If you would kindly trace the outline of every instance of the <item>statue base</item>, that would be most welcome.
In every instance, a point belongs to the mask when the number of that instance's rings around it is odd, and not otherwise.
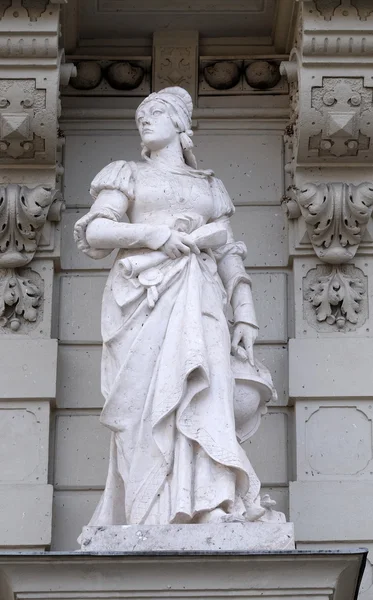
[[[179,552],[251,552],[291,550],[295,548],[293,523],[244,522],[246,523],[237,523],[192,524],[155,526],[141,525],[119,526],[88,526],[83,528],[81,539],[81,551],[90,552]]]

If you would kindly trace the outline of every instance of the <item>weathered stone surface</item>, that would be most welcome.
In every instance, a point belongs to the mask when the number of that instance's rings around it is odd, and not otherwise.
[[[290,398],[344,398],[371,397],[373,386],[373,373],[371,365],[372,342],[370,338],[351,338],[343,337],[343,344],[339,338],[324,338],[321,344],[319,339],[292,339],[289,343],[289,354]],[[346,371],[346,358],[348,362],[348,377]]]
[[[53,486],[36,484],[34,485],[0,485],[0,547],[27,548],[27,547],[42,548],[50,544],[51,540],[52,502]]]
[[[367,517],[367,507],[371,507],[373,500],[373,481],[351,481],[300,481],[290,482],[289,498],[290,502],[290,518],[294,525],[297,541],[327,542],[332,541],[349,541],[354,544],[356,540],[369,541],[373,540],[373,524],[371,519]]]
[[[81,540],[81,551],[89,551],[110,552],[114,551],[127,552],[135,551],[170,552],[255,552],[267,550],[276,551],[294,549],[294,532],[292,523],[230,523],[186,525],[146,526],[142,525],[99,527],[84,527]]]
[[[34,340],[30,339],[18,339],[0,338],[0,352],[2,364],[0,372],[0,399],[25,398],[29,399],[54,398],[56,391],[57,347],[57,340],[45,339]]]

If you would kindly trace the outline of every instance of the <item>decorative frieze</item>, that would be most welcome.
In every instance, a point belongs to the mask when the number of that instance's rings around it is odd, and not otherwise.
[[[369,16],[373,14],[373,7],[371,4],[370,0],[352,0],[350,2],[343,0],[328,0],[326,3],[325,0],[315,0],[314,3],[309,0],[304,4],[309,5],[309,11],[315,6],[316,8],[317,15],[323,17],[325,21],[330,21],[334,16],[351,17],[356,17],[361,20],[365,21]]]
[[[64,95],[68,95],[113,96],[145,96],[149,94],[151,90],[151,57],[146,58],[115,61],[107,60],[81,60],[74,58],[72,59],[76,67],[76,75],[70,79],[69,86],[63,91]]]
[[[285,77],[282,77],[280,70],[280,61],[272,60],[257,60],[243,57],[241,58],[219,60],[212,58],[201,57],[200,62],[199,91],[199,95],[233,94],[238,95],[243,95],[273,93],[279,94],[284,93],[288,93],[288,85]]]

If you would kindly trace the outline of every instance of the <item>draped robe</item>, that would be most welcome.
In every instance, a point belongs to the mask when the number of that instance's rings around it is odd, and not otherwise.
[[[208,223],[217,223],[227,229],[228,242],[214,252],[208,249],[172,260],[165,257],[155,266],[140,269],[139,263],[153,265],[156,249],[142,248],[121,249],[117,256],[105,287],[102,314],[102,393],[105,399],[100,421],[112,431],[109,468],[105,490],[89,525],[190,523],[197,522],[201,515],[218,507],[228,514],[242,515],[250,520],[265,513],[260,507],[260,483],[237,437],[238,431],[234,409],[234,398],[241,395],[249,405],[250,386],[257,391],[244,424],[246,438],[257,428],[266,404],[275,393],[269,373],[261,364],[241,363],[231,356],[230,332],[227,319],[227,308],[235,288],[240,281],[251,284],[242,263],[243,245],[234,243],[229,224],[229,217],[234,209],[222,183],[212,176],[196,178],[188,173],[158,173],[149,164],[118,161],[104,168],[92,182],[91,193],[96,201],[88,214],[77,223],[76,236],[80,248],[94,258],[100,258],[109,252],[90,247],[85,236],[87,225],[97,217],[121,221],[125,216],[109,203],[101,204],[99,195],[102,190],[120,190],[130,203],[127,212],[130,220],[143,205],[151,210],[156,206],[165,213],[167,223],[192,234]],[[253,307],[237,307],[234,320],[245,320],[243,314],[251,313],[247,322],[256,325]],[[160,239],[162,226],[154,235],[153,245],[160,247],[165,242]],[[124,272],[130,263],[136,268],[134,274]],[[174,189],[182,189],[182,195]]]

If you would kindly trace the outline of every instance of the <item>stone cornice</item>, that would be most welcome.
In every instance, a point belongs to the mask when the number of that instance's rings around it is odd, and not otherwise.
[[[270,596],[271,600],[306,597],[310,599],[333,598],[333,600],[351,600],[357,595],[366,559],[367,551],[363,549],[344,551],[317,551],[265,552],[257,554],[223,552],[212,554],[162,554],[133,552],[128,554],[48,553],[9,553],[0,555],[0,588],[3,600],[75,600],[127,598],[193,598],[200,600],[210,597],[248,598],[255,600]]]

